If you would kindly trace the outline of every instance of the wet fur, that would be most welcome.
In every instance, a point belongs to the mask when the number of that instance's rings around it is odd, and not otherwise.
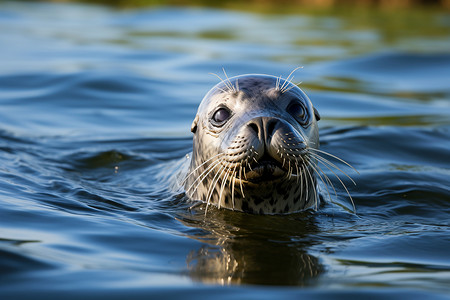
[[[331,182],[317,163],[320,162],[330,169],[336,166],[323,156],[324,152],[319,149],[319,136],[317,124],[320,116],[304,92],[290,81],[290,76],[286,79],[265,75],[244,75],[231,78],[227,78],[210,90],[201,103],[191,129],[194,134],[192,157],[188,173],[182,182],[187,196],[193,200],[198,200],[217,207],[258,214],[279,214],[290,213],[318,206],[317,179],[332,186]],[[258,172],[251,167],[258,167],[259,161],[268,157],[276,161],[284,173],[272,180],[257,180],[265,169],[260,167]],[[231,109],[232,114],[229,120],[221,127],[214,126],[210,120],[213,114],[221,105]],[[303,104],[306,115],[305,121],[300,122],[287,111],[292,102]],[[256,181],[246,177],[250,175],[256,176]]]

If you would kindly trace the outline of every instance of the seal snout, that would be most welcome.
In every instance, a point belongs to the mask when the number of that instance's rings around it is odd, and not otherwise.
[[[294,173],[292,166],[301,164],[301,157],[304,153],[306,148],[306,144],[300,134],[289,124],[282,120],[272,117],[258,117],[253,119],[246,124],[246,128],[253,136],[251,147],[257,151],[252,151],[252,159],[249,164],[247,176],[253,181],[272,181],[284,176],[288,173]]]
[[[270,160],[266,158],[269,158],[272,160],[278,160],[272,155],[273,151],[270,149],[273,148],[272,142],[272,138],[277,129],[280,127],[280,120],[276,118],[272,117],[258,117],[251,120],[247,123],[248,133],[254,136],[253,143],[253,148],[257,151],[257,155],[255,157],[256,160],[261,160],[264,156],[266,161]]]
[[[279,119],[271,117],[257,117],[259,118],[252,119],[247,125],[259,139],[262,143],[263,141],[266,146],[270,144],[270,140],[273,134],[273,133],[279,122]]]

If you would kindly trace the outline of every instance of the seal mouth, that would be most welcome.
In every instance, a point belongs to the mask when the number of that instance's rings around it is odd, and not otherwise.
[[[249,182],[256,183],[272,181],[276,180],[286,175],[287,171],[280,162],[268,155],[264,155],[262,158],[250,165],[246,168],[245,177]]]

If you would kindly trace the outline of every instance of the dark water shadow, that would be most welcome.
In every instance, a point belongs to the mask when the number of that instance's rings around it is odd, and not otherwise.
[[[208,212],[204,213],[205,206],[201,205],[189,213],[179,215],[178,219],[184,226],[197,229],[187,234],[190,238],[201,241],[202,245],[199,249],[193,250],[188,254],[186,259],[188,274],[192,279],[203,283],[227,285],[244,284],[290,286],[311,286],[318,277],[324,272],[324,268],[321,264],[319,258],[308,253],[308,248],[316,242],[309,237],[318,231],[313,213],[307,212],[286,216],[261,216],[218,209],[209,207]]]

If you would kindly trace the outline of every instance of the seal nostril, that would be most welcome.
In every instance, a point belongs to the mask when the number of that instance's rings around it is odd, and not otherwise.
[[[259,130],[258,125],[254,123],[250,123],[248,126],[256,133],[257,136],[259,132]]]
[[[276,120],[271,120],[267,126],[267,133],[268,137],[272,136],[277,122]]]

